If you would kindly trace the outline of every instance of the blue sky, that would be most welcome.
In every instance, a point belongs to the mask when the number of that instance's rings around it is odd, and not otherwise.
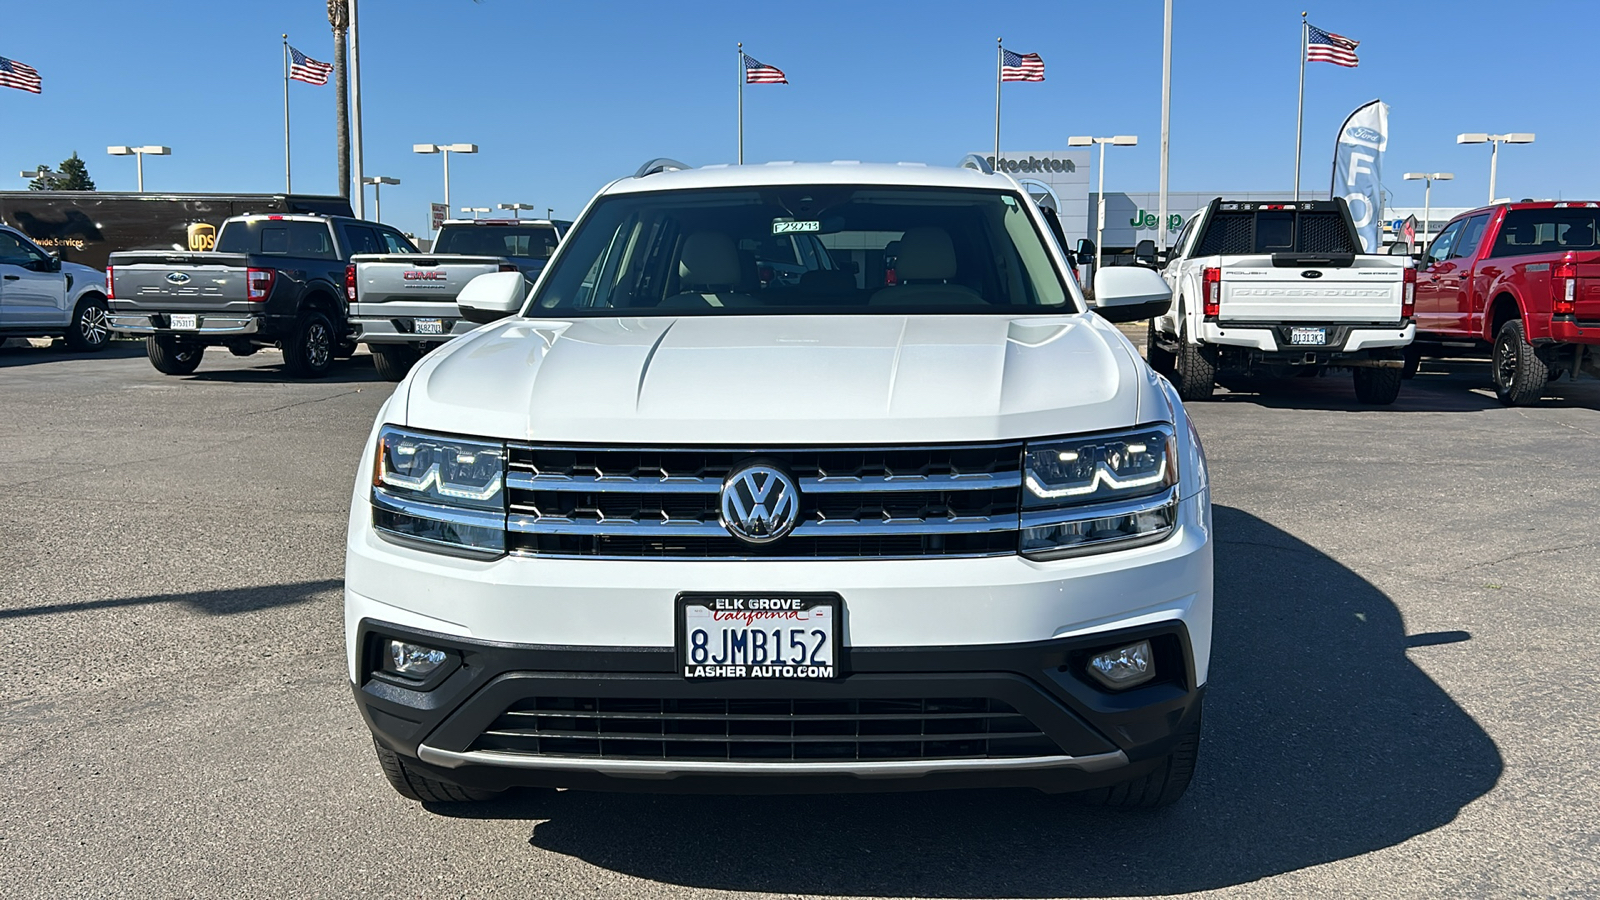
[[[735,149],[735,44],[789,74],[791,85],[746,88],[746,161],[778,159],[955,162],[965,152],[992,146],[995,36],[1017,51],[1043,54],[1048,81],[1005,86],[1005,146],[1016,151],[1064,148],[1068,134],[1137,133],[1141,145],[1109,151],[1107,190],[1156,189],[1162,0],[1083,3],[862,2],[569,3],[528,0],[363,0],[365,171],[403,179],[384,191],[384,219],[412,231],[425,227],[427,202],[442,199],[441,161],[409,151],[416,142],[476,142],[481,154],[452,161],[454,206],[528,202],[571,217],[600,185],[654,156],[671,156],[693,164],[732,161]],[[1396,205],[1421,205],[1421,184],[1400,181],[1405,170],[1452,171],[1458,180],[1435,185],[1435,206],[1475,205],[1486,199],[1489,148],[1454,144],[1458,131],[1536,131],[1538,143],[1502,150],[1498,194],[1513,197],[1600,197],[1595,151],[1600,136],[1582,60],[1568,59],[1580,36],[1600,32],[1600,2],[1454,0],[1445,4],[1303,0],[1176,0],[1171,171],[1172,190],[1288,190],[1292,181],[1299,16],[1360,41],[1361,67],[1307,66],[1305,186],[1325,191],[1336,129],[1348,111],[1375,97],[1392,105],[1385,181]],[[323,0],[232,0],[222,3],[78,0],[68,16],[9,0],[7,20],[37,23],[0,32],[0,54],[35,66],[46,80],[43,96],[0,89],[0,186],[21,188],[16,172],[81,152],[101,189],[134,189],[134,160],[105,156],[107,144],[168,144],[175,155],[146,161],[149,190],[272,191],[283,189],[281,33],[315,59],[333,58]],[[297,191],[335,191],[333,90],[296,83],[291,84]]]

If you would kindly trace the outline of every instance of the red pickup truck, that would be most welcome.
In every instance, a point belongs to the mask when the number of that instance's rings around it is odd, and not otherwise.
[[[1413,374],[1420,356],[1460,356],[1463,348],[1490,352],[1492,380],[1499,399],[1510,406],[1537,402],[1547,382],[1564,374],[1576,378],[1581,369],[1600,375],[1600,337],[1600,203],[1567,201],[1499,204],[1458,215],[1440,231],[1420,261],[1415,295],[1417,335],[1407,360],[1407,374]]]

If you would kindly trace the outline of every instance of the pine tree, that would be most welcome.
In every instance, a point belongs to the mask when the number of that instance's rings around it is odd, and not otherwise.
[[[97,188],[88,173],[86,164],[74,150],[71,157],[62,162],[58,171],[51,171],[47,166],[37,167],[44,174],[30,182],[30,190],[41,191],[93,191]]]

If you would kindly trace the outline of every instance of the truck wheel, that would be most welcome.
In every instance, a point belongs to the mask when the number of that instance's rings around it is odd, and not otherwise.
[[[1178,349],[1175,355],[1175,385],[1182,400],[1189,401],[1209,399],[1213,392],[1217,365],[1206,348],[1189,343],[1184,337],[1180,336]]]
[[[1491,371],[1496,394],[1502,403],[1512,406],[1531,404],[1539,400],[1549,379],[1549,368],[1526,340],[1524,325],[1520,319],[1512,319],[1502,326],[1495,341]]]
[[[313,310],[302,314],[293,333],[284,345],[285,366],[292,375],[305,378],[317,378],[327,374],[333,363],[337,340],[332,323],[324,313]]]
[[[105,300],[97,295],[89,295],[79,301],[65,335],[65,342],[73,351],[96,352],[105,349],[110,343],[111,335],[108,319],[108,308]]]
[[[1353,369],[1354,388],[1358,402],[1370,405],[1389,405],[1395,401],[1400,390],[1404,371],[1400,368],[1378,368],[1358,367]]]
[[[1197,760],[1201,730],[1201,719],[1197,716],[1193,724],[1184,731],[1177,746],[1164,758],[1156,769],[1138,777],[1102,788],[1095,789],[1074,795],[1075,800],[1088,805],[1128,809],[1153,809],[1167,806],[1175,802],[1184,794],[1192,779]]]
[[[426,803],[478,802],[495,798],[500,792],[473,788],[437,780],[412,770],[400,755],[382,746],[374,739],[374,747],[381,767],[386,778],[394,789],[404,797]]]
[[[1175,356],[1171,351],[1161,348],[1158,343],[1158,334],[1154,318],[1149,322],[1147,336],[1146,358],[1149,364],[1156,372],[1169,377],[1173,374]]]
[[[180,342],[176,337],[169,335],[152,335],[146,338],[147,355],[153,366],[159,371],[168,375],[190,375],[198,368],[204,353],[204,346]]]
[[[411,346],[403,345],[372,345],[371,350],[375,369],[380,377],[387,381],[400,382],[419,358],[417,350]]]

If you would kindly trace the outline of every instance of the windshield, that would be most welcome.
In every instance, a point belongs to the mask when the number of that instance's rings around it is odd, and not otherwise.
[[[541,259],[549,259],[558,243],[556,229],[546,225],[478,225],[442,226],[433,251],[444,254],[476,255]]]
[[[828,185],[741,190],[705,190],[620,195],[599,200],[575,230],[533,301],[528,314],[650,316],[835,313],[969,313],[1070,312],[1077,311],[1019,194],[994,191]]]

